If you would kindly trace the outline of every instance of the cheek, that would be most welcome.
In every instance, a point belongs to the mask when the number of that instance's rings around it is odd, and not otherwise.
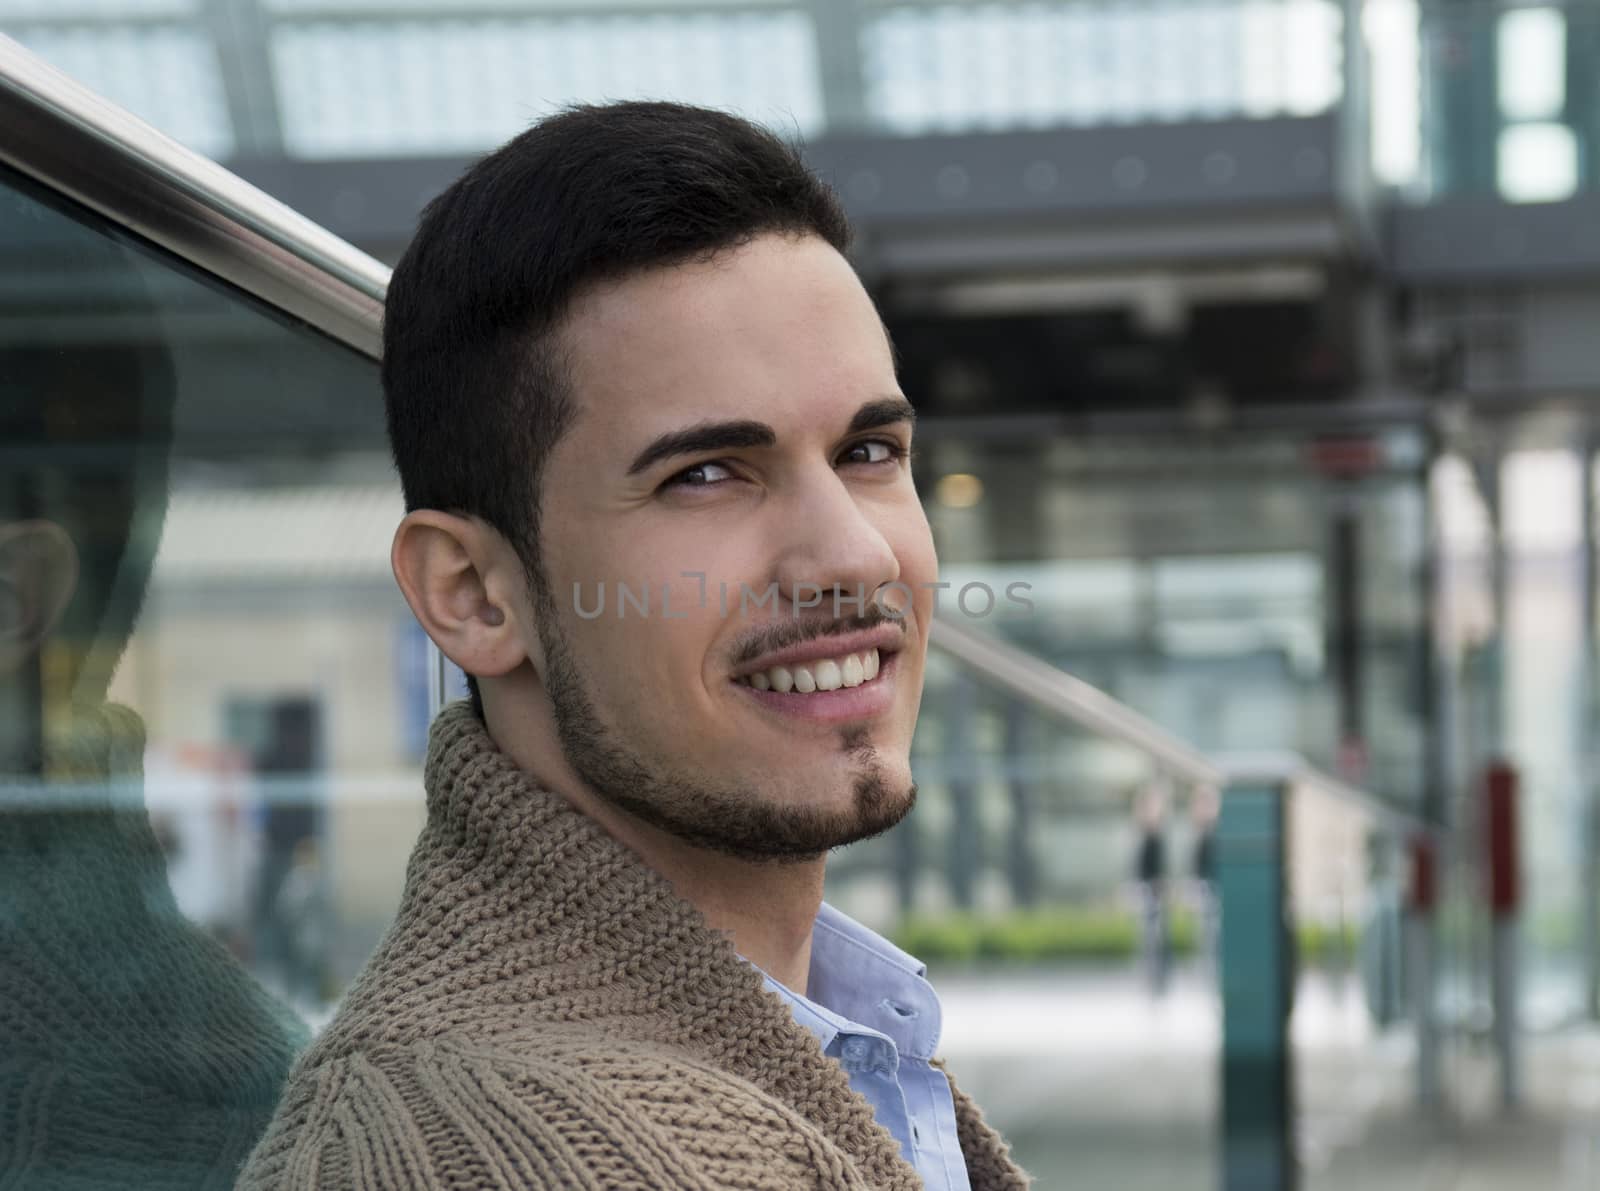
[[[647,532],[622,535],[597,532],[553,533],[545,548],[552,593],[577,662],[595,698],[622,713],[648,718],[707,709],[720,676],[717,645],[732,621],[739,617],[740,586],[756,587],[751,568],[755,544],[731,534]]]
[[[922,601],[923,591],[921,585],[937,580],[938,567],[937,556],[930,526],[919,504],[905,514],[900,524],[895,527],[894,548],[902,573],[902,579],[918,593],[918,603]]]
[[[692,580],[679,584],[652,583],[647,598],[643,582],[633,584],[625,597],[618,582],[603,584],[604,607],[599,615],[592,615],[602,594],[600,584],[585,585],[583,619],[564,608],[561,612],[576,663],[594,700],[608,711],[607,718],[622,728],[668,717],[694,716],[709,709],[706,660],[718,622],[697,606],[699,585]],[[714,591],[709,615],[716,615]]]

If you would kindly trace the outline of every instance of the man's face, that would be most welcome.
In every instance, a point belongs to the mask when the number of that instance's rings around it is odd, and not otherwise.
[[[603,798],[689,841],[747,857],[807,857],[894,825],[915,799],[908,754],[921,693],[936,563],[931,534],[910,477],[910,408],[897,385],[889,346],[870,300],[846,260],[822,240],[773,235],[705,262],[658,270],[598,288],[576,303],[564,332],[577,417],[548,460],[542,482],[542,564],[553,606],[539,620],[548,689],[568,761]]]

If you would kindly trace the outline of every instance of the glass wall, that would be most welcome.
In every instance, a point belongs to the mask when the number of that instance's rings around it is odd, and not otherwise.
[[[1600,145],[1600,115],[1595,102],[1596,71],[1600,68],[1600,10],[1582,3],[1534,4],[1487,3],[1482,0],[1435,0],[1421,6],[1423,190],[1431,195],[1497,196],[1513,202],[1559,201],[1596,185],[1596,151]]]
[[[1141,753],[1045,716],[1035,708],[984,684],[953,660],[934,652],[912,757],[919,791],[915,813],[885,837],[846,849],[829,862],[828,900],[888,934],[927,965],[943,1006],[943,1055],[1040,1185],[1210,1191],[1220,1168],[1217,1123],[1221,1027],[1215,982],[1215,902],[1205,855],[1218,806],[1216,790],[1170,781]]]
[[[1422,441],[1408,430],[1334,441],[1314,432],[1179,437],[1155,431],[985,441],[962,434],[959,421],[933,420],[919,429],[918,479],[941,552],[941,611],[1089,682],[1215,758],[1290,749],[1400,805],[1420,808],[1427,785],[1425,502]],[[1221,1021],[1217,985],[1216,817],[1223,791],[1166,774],[1144,754],[1062,722],[993,688],[937,651],[931,660],[916,741],[917,813],[888,836],[834,858],[828,896],[922,957],[946,1002],[947,1054],[1043,1185],[1212,1188],[1219,1176]],[[1367,811],[1307,789],[1286,797],[1290,904],[1300,960],[1291,1036],[1296,1070],[1295,1126],[1308,1172],[1346,1171],[1360,1131],[1382,1104],[1404,1103],[1413,1079],[1402,975],[1404,858]]]
[[[1419,807],[1424,787],[1423,741],[1427,736],[1424,445],[1410,429],[1331,438],[1319,431],[1186,436],[1164,431],[981,443],[964,440],[957,420],[918,456],[952,609],[969,583],[989,588],[1000,598],[984,617],[978,587],[967,598],[969,622],[985,627],[1099,687],[1206,753],[1288,748],[1399,803]],[[1004,596],[1014,585],[1027,604]]]
[[[387,571],[387,543],[401,505],[387,462],[374,364],[226,290],[8,173],[0,177],[0,883],[0,1126],[7,1173],[19,1187],[225,1185],[271,1111],[291,1058],[388,921],[421,813],[419,762],[428,711],[420,639]]]

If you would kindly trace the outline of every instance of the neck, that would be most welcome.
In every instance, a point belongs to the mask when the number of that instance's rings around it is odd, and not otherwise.
[[[738,954],[795,993],[806,995],[813,923],[821,903],[826,862],[825,856],[799,861],[747,860],[690,844],[612,805],[596,792],[571,768],[560,748],[552,718],[529,707],[513,711],[497,701],[484,704],[489,735],[517,767],[563,798],[635,853],[673,886],[675,893],[697,909],[712,930],[726,933]]]

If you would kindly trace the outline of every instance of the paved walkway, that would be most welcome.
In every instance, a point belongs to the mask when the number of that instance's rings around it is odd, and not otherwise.
[[[1410,1103],[1410,1077],[1392,1082],[1363,1119],[1351,1122],[1351,1136],[1308,1171],[1307,1191],[1506,1191],[1532,1189],[1592,1191],[1600,1187],[1600,1034],[1588,1029],[1529,1038],[1525,1059],[1525,1087],[1521,1108],[1511,1113],[1500,1108],[1496,1066],[1484,1047],[1458,1046],[1446,1057],[1445,1070],[1451,1098],[1448,1112],[1432,1116],[1418,1112]]]
[[[944,1049],[960,1081],[1004,1130],[1042,1188],[1087,1188],[1102,1191],[1217,1191],[1215,1116],[1220,1027],[1215,997],[1200,978],[1182,974],[1163,1000],[1152,1002],[1129,973],[1118,971],[935,977],[946,1009]],[[1302,983],[1293,1029],[1297,1062],[1298,1128],[1305,1191],[1591,1191],[1600,1190],[1600,1033],[1566,1033],[1529,1039],[1525,1111],[1508,1117],[1496,1106],[1493,1064],[1465,1043],[1449,1047],[1445,1071],[1453,1105],[1449,1114],[1429,1120],[1412,1109],[1411,1043],[1405,1030],[1378,1035],[1371,1029],[1356,987],[1309,975]]]

